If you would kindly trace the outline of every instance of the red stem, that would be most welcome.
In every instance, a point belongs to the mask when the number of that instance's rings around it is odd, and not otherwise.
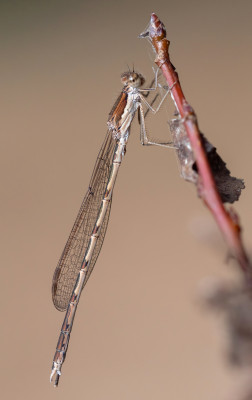
[[[166,38],[166,31],[164,26],[157,16],[154,12],[151,16],[150,24],[148,30],[140,36],[144,37],[148,36],[156,52],[156,63],[162,71],[165,78],[171,90],[173,98],[181,117],[192,147],[198,169],[199,177],[198,187],[199,193],[207,207],[210,209],[223,235],[232,254],[239,263],[250,283],[252,283],[251,265],[248,258],[242,243],[241,236],[241,229],[238,222],[238,217],[232,209],[229,213],[224,207],[217,189],[215,183],[207,157],[202,143],[195,112],[185,99],[179,80],[178,75],[170,61],[168,50],[170,42]]]

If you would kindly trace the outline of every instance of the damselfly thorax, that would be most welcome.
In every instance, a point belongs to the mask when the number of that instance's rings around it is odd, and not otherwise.
[[[141,99],[139,91],[139,87],[140,87],[144,84],[145,80],[141,74],[134,72],[126,72],[121,75],[121,80],[124,85],[122,91],[109,114],[109,118],[107,123],[108,127],[112,134],[115,139],[119,139],[123,136],[130,126],[135,114],[141,103]]]

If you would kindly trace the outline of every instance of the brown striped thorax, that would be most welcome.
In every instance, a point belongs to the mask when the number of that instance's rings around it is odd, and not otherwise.
[[[133,71],[129,71],[121,74],[121,80],[124,85],[122,91],[114,105],[109,115],[107,124],[109,129],[113,135],[114,139],[118,139],[122,138],[129,128],[135,113],[140,103],[140,98],[138,88],[142,86],[145,81],[144,77],[140,74]]]

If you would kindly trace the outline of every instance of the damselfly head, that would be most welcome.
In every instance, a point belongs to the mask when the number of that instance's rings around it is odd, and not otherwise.
[[[128,71],[130,72],[126,72],[121,75],[121,80],[123,84],[124,85],[128,85],[134,88],[137,88],[143,85],[145,81],[144,77],[140,74],[133,71]]]

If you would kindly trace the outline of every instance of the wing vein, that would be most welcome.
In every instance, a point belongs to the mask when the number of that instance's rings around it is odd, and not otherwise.
[[[78,214],[72,229],[53,276],[52,289],[52,296],[53,302],[56,308],[61,311],[66,310],[69,300],[73,290],[78,273],[81,267],[93,228],[95,224],[108,179],[113,158],[116,142],[112,137],[111,133],[108,131],[97,158],[86,195],[84,197]],[[84,287],[93,269],[102,246],[104,239],[108,223],[111,206],[110,202],[100,231],[100,235],[97,241],[87,275],[84,282]]]

